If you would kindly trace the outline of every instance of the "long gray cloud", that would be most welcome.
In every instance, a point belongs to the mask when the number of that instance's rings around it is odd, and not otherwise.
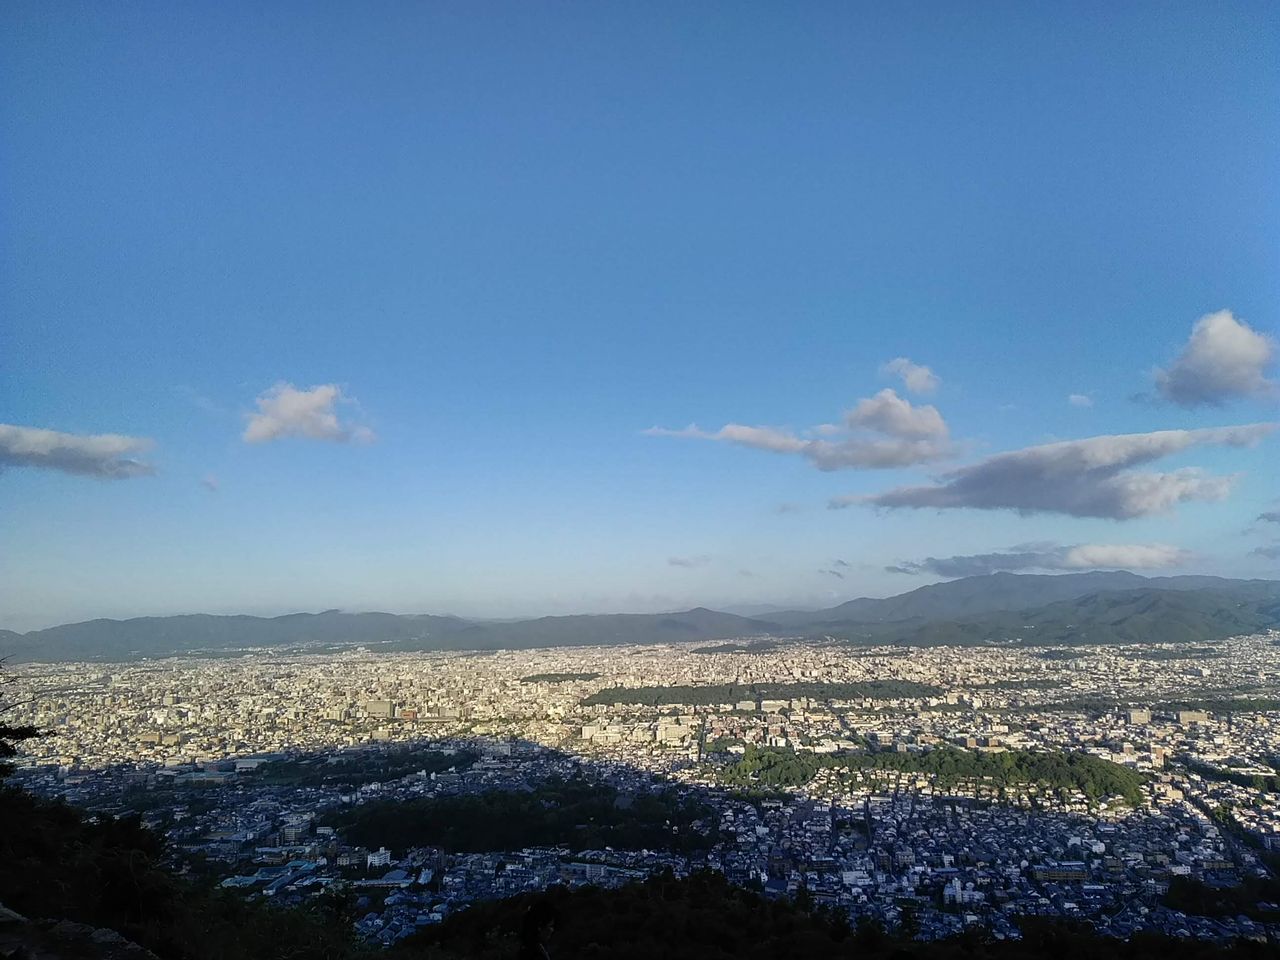
[[[837,497],[828,503],[833,510],[863,503],[880,507],[1007,509],[1023,514],[1051,513],[1122,520],[1164,512],[1187,500],[1222,500],[1231,490],[1235,478],[1209,475],[1193,467],[1165,473],[1141,472],[1129,469],[1197,446],[1210,445],[1240,447],[1254,445],[1276,429],[1277,423],[1259,423],[1245,426],[1105,436],[1048,444],[999,454],[942,475],[938,484],[898,488],[874,495]]]
[[[1096,569],[1154,569],[1174,567],[1184,564],[1192,556],[1187,550],[1164,544],[1091,544],[1069,545],[1036,544],[1034,549],[1014,549],[1010,551],[940,558],[930,557],[920,561],[910,561],[885,567],[888,572],[908,574],[932,574],[948,578],[981,575],[1002,571],[1044,570],[1049,571],[1076,571]]]
[[[950,440],[945,422],[934,406],[916,407],[887,389],[862,401],[845,415],[845,426],[823,425],[813,430],[828,436],[847,430],[863,429],[882,435],[878,437],[849,434],[836,439],[805,437],[786,429],[730,423],[714,431],[703,430],[695,424],[681,429],[653,427],[643,431],[644,435],[719,441],[771,452],[803,456],[822,471],[856,468],[872,469],[902,467],[935,461],[954,455],[955,446]]]
[[[154,467],[138,458],[154,444],[150,439],[113,434],[83,435],[63,433],[46,429],[0,424],[0,467],[30,467],[56,470],[70,474],[110,479],[121,479],[153,474]]]
[[[1167,369],[1156,371],[1155,377],[1157,390],[1165,399],[1182,406],[1219,405],[1229,400],[1242,397],[1276,396],[1276,383],[1265,376],[1266,369],[1274,359],[1276,348],[1275,341],[1235,318],[1230,311],[1224,310],[1204,316],[1195,324],[1190,338],[1180,354]]]
[[[1267,511],[1258,515],[1257,519],[1261,521],[1280,523],[1280,511]]]

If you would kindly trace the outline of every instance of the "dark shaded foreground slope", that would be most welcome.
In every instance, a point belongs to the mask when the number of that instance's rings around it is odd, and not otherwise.
[[[849,926],[848,921],[801,895],[796,901],[768,899],[730,884],[720,874],[704,873],[683,880],[661,875],[613,891],[587,887],[477,904],[383,952],[358,943],[352,935],[350,899],[327,894],[308,907],[277,908],[263,901],[248,902],[195,876],[176,876],[162,865],[162,842],[131,818],[91,818],[63,804],[40,800],[13,788],[0,790],[0,901],[31,919],[25,923],[10,922],[2,940],[4,954],[39,960],[109,960],[147,957],[134,943],[164,960],[397,960],[495,960],[518,957],[518,931],[529,905],[536,901],[551,902],[559,920],[549,945],[552,960],[575,958],[747,960],[754,958],[938,958],[1132,958],[1246,958],[1275,956],[1274,950],[1251,942],[1226,947],[1141,934],[1128,942],[1098,938],[1083,928],[1050,921],[1028,920],[1021,942],[993,942],[978,928],[946,941],[912,942],[891,936],[875,925]]]

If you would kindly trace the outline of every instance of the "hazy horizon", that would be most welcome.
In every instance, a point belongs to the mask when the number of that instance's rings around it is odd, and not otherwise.
[[[893,597],[927,586],[948,583],[960,578],[940,578],[891,593],[833,592],[829,595],[788,600],[750,600],[711,602],[692,597],[685,600],[672,600],[663,605],[664,598],[635,599],[629,608],[625,599],[613,606],[606,598],[596,607],[551,607],[505,613],[473,612],[456,609],[399,608],[353,605],[317,605],[310,607],[208,608],[167,610],[116,615],[96,615],[49,622],[26,627],[13,627],[0,623],[0,630],[28,633],[62,625],[97,620],[124,620],[196,615],[272,618],[301,614],[336,612],[347,614],[384,613],[399,616],[450,616],[478,622],[515,622],[546,617],[575,616],[637,615],[675,613],[701,608],[753,618],[767,619],[768,612],[821,610],[857,599]],[[1181,570],[1171,573],[1135,573],[1147,577],[1194,575],[1217,576]],[[1126,570],[1075,571],[1075,572],[1134,573]],[[1067,570],[1041,575],[1058,576],[1071,575]],[[1257,579],[1280,580],[1279,576]]]

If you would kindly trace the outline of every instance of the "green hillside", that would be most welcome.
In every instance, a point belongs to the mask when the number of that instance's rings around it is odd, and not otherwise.
[[[919,624],[876,625],[846,624],[832,635],[863,643],[893,642],[919,646],[989,644],[1056,645],[1105,644],[1182,643],[1206,642],[1267,629],[1280,622],[1280,602],[1270,598],[1256,599],[1217,590],[1161,590],[1146,588],[1137,590],[1108,591],[1060,601],[1035,608]]]

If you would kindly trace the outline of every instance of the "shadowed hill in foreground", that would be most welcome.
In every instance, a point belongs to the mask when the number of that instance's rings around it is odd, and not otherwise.
[[[700,873],[683,880],[660,876],[617,889],[578,888],[478,904],[394,946],[390,960],[499,960],[516,956],[520,922],[532,902],[551,903],[558,918],[548,949],[553,960],[609,958],[616,960],[751,960],[863,958],[867,960],[1006,960],[1076,960],[1106,957],[1137,959],[1178,957],[1196,960],[1274,956],[1273,949],[1253,942],[1230,947],[1142,934],[1127,942],[1097,937],[1085,926],[1030,918],[1024,923],[1022,941],[993,941],[978,927],[952,939],[917,943],[892,936],[872,922],[852,928],[844,918],[822,908],[807,911],[791,900],[769,899],[730,884],[718,873]]]
[[[731,884],[718,873],[700,873],[682,881],[663,875],[614,890],[584,887],[476,904],[382,952],[354,940],[350,905],[340,896],[321,895],[312,906],[279,907],[212,887],[209,881],[172,875],[163,865],[163,843],[131,819],[89,818],[70,808],[0,787],[0,901],[31,919],[29,929],[10,924],[7,943],[44,958],[51,931],[63,924],[88,924],[94,934],[55,946],[52,956],[89,960],[114,960],[122,936],[164,960],[439,960],[507,960],[518,956],[518,931],[529,905],[536,900],[552,903],[558,917],[549,952],[553,960],[652,960],[744,960],[866,958],[873,960],[990,960],[1183,957],[1198,960],[1274,956],[1274,949],[1250,942],[1231,947],[1140,934],[1127,942],[1097,937],[1085,927],[1034,919],[1024,922],[1022,942],[992,942],[978,929],[942,942],[912,942],[892,936],[872,923],[851,929],[847,920],[824,908],[808,909],[803,900],[769,899]]]

